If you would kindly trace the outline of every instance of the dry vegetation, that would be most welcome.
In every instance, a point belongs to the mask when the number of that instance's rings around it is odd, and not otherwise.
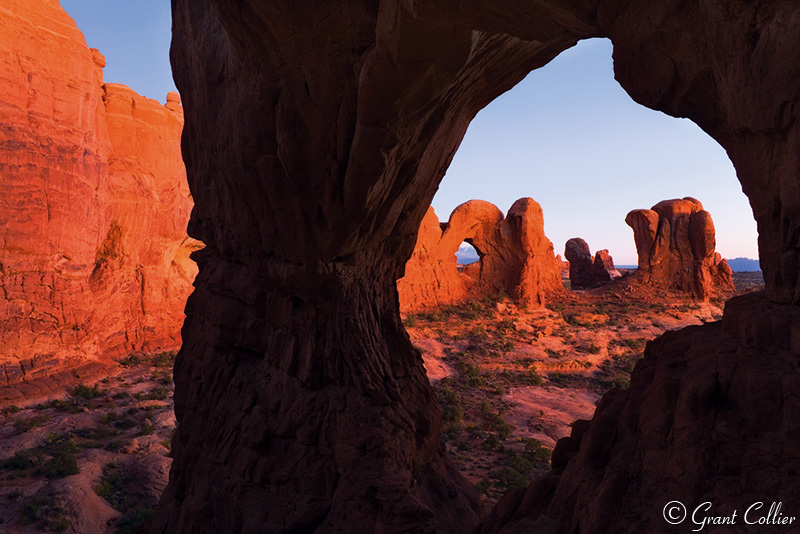
[[[172,378],[173,352],[149,356],[133,355],[120,362],[119,374],[91,386],[78,383],[68,397],[26,408],[11,406],[3,410],[0,434],[0,533],[25,532],[63,532],[69,529],[80,532],[87,521],[103,517],[115,520],[114,533],[121,534],[132,533],[146,522],[166,481],[169,465],[170,442],[175,426],[172,401]]]
[[[544,311],[519,309],[503,296],[404,316],[404,322],[414,345],[420,350],[440,403],[445,427],[443,437],[458,468],[477,486],[488,506],[510,489],[527,485],[531,478],[548,471],[550,454],[557,440],[568,434],[573,420],[590,418],[601,395],[612,388],[624,388],[648,341],[665,331],[720,318],[724,302],[701,303],[628,286],[623,281],[599,289],[552,294]],[[172,400],[172,369],[174,354],[164,353],[150,356],[133,355],[118,363],[118,374],[93,385],[77,384],[66,398],[24,408],[13,406],[4,409],[0,421],[0,534],[73,530],[92,516],[110,518],[115,533],[132,533],[146,523],[168,476],[171,437],[175,427]],[[746,275],[737,279],[741,291],[758,289],[760,278]]]
[[[460,470],[477,486],[488,506],[510,489],[522,486],[549,469],[549,457],[557,440],[569,434],[572,421],[591,418],[598,399],[611,388],[627,388],[634,365],[641,358],[648,341],[669,330],[720,319],[724,303],[721,299],[703,303],[634,286],[624,280],[590,291],[563,292],[551,295],[545,310],[520,310],[503,296],[404,316],[404,322],[415,345],[421,352],[442,408],[445,431],[443,438]],[[744,291],[757,288],[758,280],[745,280]]]

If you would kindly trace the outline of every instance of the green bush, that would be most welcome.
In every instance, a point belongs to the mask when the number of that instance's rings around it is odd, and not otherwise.
[[[33,467],[34,464],[31,458],[32,455],[30,450],[17,451],[13,456],[7,459],[2,462],[2,468],[6,470],[17,471],[26,470]]]
[[[127,367],[137,366],[141,364],[141,359],[137,354],[132,354],[124,359],[119,361],[120,365]]]
[[[167,388],[159,387],[155,388],[147,393],[137,393],[132,396],[139,401],[152,400],[163,400],[167,399],[170,390]]]
[[[141,434],[144,435],[153,435],[154,431],[154,429],[153,425],[150,420],[146,419],[144,419],[141,424]],[[460,422],[460,417],[459,420]]]
[[[73,396],[83,398],[89,400],[96,398],[102,395],[103,393],[97,386],[89,387],[83,384],[78,384],[73,391]]]
[[[41,468],[41,472],[48,478],[62,478],[80,473],[80,469],[75,458],[74,452],[67,450],[58,450],[53,455]]]
[[[503,466],[501,469],[493,471],[488,475],[497,482],[494,483],[500,488],[507,491],[512,489],[528,487],[529,479],[524,475],[518,471],[508,466]]]
[[[488,450],[494,449],[499,446],[500,440],[497,434],[490,433],[484,441],[482,442],[481,447]]]
[[[153,366],[158,367],[171,367],[173,363],[176,356],[176,352],[162,352],[153,356],[151,362]]]
[[[22,509],[22,524],[30,524],[37,522],[41,530],[48,532],[64,532],[71,524],[71,520],[67,517],[65,508],[56,502],[56,495],[51,491],[45,489],[41,489],[26,502]]]
[[[42,414],[26,419],[19,419],[13,423],[13,427],[17,433],[21,434],[27,432],[32,429],[50,420],[50,416],[46,414]]]

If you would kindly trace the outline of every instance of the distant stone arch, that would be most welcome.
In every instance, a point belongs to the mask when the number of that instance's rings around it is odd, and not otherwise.
[[[498,208],[489,202],[474,200],[459,205],[451,214],[448,222],[440,223],[432,208],[428,210],[421,226],[413,254],[405,266],[405,274],[397,283],[402,311],[411,311],[461,302],[486,296],[508,295],[519,301],[522,305],[540,307],[544,304],[546,292],[560,287],[560,265],[554,256],[552,243],[544,236],[542,209],[533,199],[523,198],[513,204],[506,219]],[[466,266],[459,272],[455,253],[465,240],[480,251],[480,261]]]

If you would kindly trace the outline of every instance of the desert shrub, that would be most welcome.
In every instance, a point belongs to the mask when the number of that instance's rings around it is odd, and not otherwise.
[[[505,318],[498,322],[496,326],[497,331],[502,333],[515,330],[513,319],[509,318]]]
[[[114,534],[135,534],[141,531],[143,525],[147,525],[152,518],[154,511],[152,507],[147,506],[143,508],[137,508],[130,513],[124,516],[118,521]]]
[[[601,349],[601,348],[594,343],[591,343],[587,349],[590,354],[594,354],[595,355],[600,353]]]
[[[532,461],[524,455],[517,454],[513,451],[509,451],[505,460],[505,465],[510,468],[522,474],[524,474],[531,470],[534,466]]]
[[[113,441],[109,443],[104,447],[106,451],[116,452],[120,451],[126,444],[126,440],[122,439],[118,439]]]
[[[494,449],[499,446],[500,440],[497,434],[490,433],[484,441],[482,442],[481,447],[488,450]]]
[[[495,485],[502,490],[507,491],[518,488],[523,488],[528,486],[529,480],[526,476],[514,469],[507,466],[504,466],[498,470],[490,472],[489,477],[495,481]]]
[[[407,328],[413,328],[417,326],[417,317],[413,314],[408,314],[403,322],[404,327]]]
[[[173,363],[176,356],[176,352],[162,352],[153,356],[151,360],[151,364],[156,367],[171,367]]]
[[[484,325],[479,324],[471,329],[469,333],[469,338],[477,340],[483,340],[488,338],[488,333]]]
[[[132,354],[125,358],[119,361],[119,364],[125,367],[131,367],[141,365],[142,361],[140,356],[136,354]]]
[[[23,524],[28,524],[37,523],[41,530],[48,532],[64,532],[71,525],[71,521],[66,515],[66,509],[57,502],[56,494],[50,490],[42,489],[35,494],[23,505],[22,512],[22,520]]]
[[[472,365],[467,362],[460,362],[460,367],[463,373],[467,385],[471,387],[479,387],[486,384],[486,378],[479,365]]]
[[[151,421],[147,419],[144,419],[141,424],[140,427],[142,436],[143,435],[153,435],[154,431],[154,429],[153,425]]]
[[[13,423],[13,427],[16,432],[20,434],[27,432],[40,425],[50,420],[50,416],[46,414],[41,414],[31,418],[23,419],[19,419]]]
[[[66,400],[61,400],[55,399],[51,401],[50,406],[60,412],[80,413],[84,411],[84,407],[74,398]]]
[[[505,353],[512,351],[515,347],[514,341],[507,339],[500,340],[496,340],[491,344],[492,348],[500,352]]]
[[[172,373],[168,370],[163,370],[153,374],[151,377],[151,380],[163,385],[166,386],[172,385],[173,381]]]
[[[448,423],[452,422],[459,423],[462,421],[463,415],[463,410],[461,406],[455,405],[445,405],[442,409],[442,420]]]
[[[103,393],[96,385],[92,387],[87,386],[83,384],[78,384],[73,391],[73,396],[83,398],[89,400],[96,398],[102,395]]]
[[[522,384],[530,386],[541,386],[545,380],[541,377],[535,369],[529,369],[527,372],[518,374],[518,379]]]
[[[113,422],[113,426],[122,430],[133,428],[139,425],[138,421],[134,418],[129,416],[125,416],[120,419]]]
[[[100,422],[105,425],[105,424],[112,423],[121,419],[123,417],[117,412],[108,412],[102,416]]]
[[[47,478],[61,478],[72,475],[78,474],[80,470],[73,452],[65,450],[59,450],[42,466],[41,471]]]
[[[500,439],[504,441],[508,439],[511,435],[515,429],[515,427],[501,418],[495,423],[494,427],[497,432]]]
[[[151,400],[164,400],[168,397],[170,389],[162,387],[157,387],[146,393],[137,393],[133,394],[133,397],[140,401]]]
[[[552,452],[549,448],[544,447],[540,440],[533,438],[529,438],[525,440],[525,454],[531,461],[549,461]]]
[[[522,367],[526,368],[526,369],[530,367],[534,364],[534,359],[530,357],[524,357],[517,360],[516,363]]]
[[[644,340],[639,338],[628,338],[622,341],[626,346],[633,350],[637,351],[641,350],[643,343],[644,345]]]
[[[115,534],[133,534],[147,529],[144,529],[151,519],[153,514],[152,506],[156,503],[146,497],[142,497],[136,492],[130,491],[130,487],[136,480],[136,474],[128,468],[110,463],[103,468],[103,474],[100,484],[95,487],[95,492],[109,503],[115,509],[122,513],[123,517],[116,524]]]
[[[492,482],[486,478],[484,478],[478,482],[475,487],[478,492],[483,495],[486,495],[492,486]]]
[[[562,356],[562,352],[550,348],[546,348],[545,351],[547,353],[549,357],[553,358],[557,358]]]
[[[50,433],[47,443],[37,448],[42,452],[51,457],[40,468],[40,473],[49,478],[61,478],[79,473],[80,471],[75,455],[77,447],[73,439],[73,435],[70,433],[60,435]]]
[[[31,458],[31,450],[25,450],[23,451],[18,451],[11,457],[3,461],[1,465],[4,470],[19,471],[26,470],[33,467],[34,463]]]

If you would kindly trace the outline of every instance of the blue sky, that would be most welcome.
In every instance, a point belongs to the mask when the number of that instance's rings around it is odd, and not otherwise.
[[[636,255],[632,232],[623,219],[631,209],[648,208],[663,199],[692,196],[700,200],[711,214],[717,230],[717,249],[724,257],[757,257],[756,227],[751,210],[724,150],[693,123],[644,108],[632,101],[613,78],[610,42],[602,38],[581,42],[495,100],[474,119],[432,204],[441,221],[460,203],[475,198],[492,202],[505,212],[518,197],[531,196],[543,206],[546,236],[553,242],[556,252],[563,255],[564,242],[573,237],[584,237],[593,251],[607,247],[617,264],[636,264]],[[170,35],[170,9],[168,0],[61,0],[61,5],[75,19],[90,47],[97,48],[106,56],[105,81],[127,84],[139,93],[163,102],[168,91],[174,90],[168,59]]]

